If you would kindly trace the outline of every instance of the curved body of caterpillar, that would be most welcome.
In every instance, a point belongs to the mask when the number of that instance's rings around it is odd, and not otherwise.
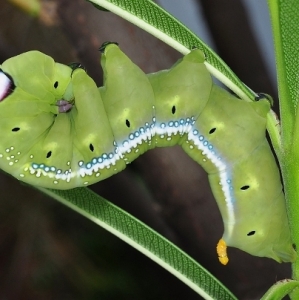
[[[89,185],[106,178],[124,169],[126,165],[151,148],[180,144],[186,152],[207,171],[213,192],[223,217],[224,227],[223,243],[216,249],[227,260],[226,245],[236,247],[254,255],[270,257],[278,261],[293,261],[295,257],[291,242],[279,172],[265,136],[266,116],[271,107],[267,100],[250,103],[242,101],[213,84],[211,77],[204,64],[204,54],[199,50],[194,50],[184,57],[169,70],[146,75],[120,51],[116,45],[110,44],[104,50],[102,62],[105,87],[97,88],[93,80],[81,69],[75,69],[56,63],[48,56],[36,51],[28,52],[5,61],[1,66],[0,79],[0,167],[17,178],[31,184],[58,189],[66,189]]]

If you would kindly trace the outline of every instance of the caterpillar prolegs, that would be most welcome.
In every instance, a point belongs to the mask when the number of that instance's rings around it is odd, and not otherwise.
[[[226,246],[236,247],[256,256],[264,256],[285,262],[294,261],[295,253],[292,247],[279,171],[265,136],[267,114],[270,109],[269,101],[265,99],[251,103],[240,100],[214,84],[204,64],[204,55],[199,49],[193,50],[170,69],[146,75],[114,44],[104,44],[101,62],[104,72],[104,86],[99,88],[84,70],[73,65],[67,66],[57,63],[50,57],[37,51],[31,51],[7,60],[1,65],[0,80],[0,167],[18,179],[31,184],[56,189],[66,189],[93,184],[123,170],[126,166],[144,152],[153,148],[180,144],[187,154],[197,162],[207,171],[212,190],[219,207],[224,222],[224,234],[217,247],[220,261],[227,264]]]

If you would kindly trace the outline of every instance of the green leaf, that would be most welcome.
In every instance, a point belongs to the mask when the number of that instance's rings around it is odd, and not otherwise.
[[[298,114],[299,80],[298,76],[299,72],[299,59],[298,55],[299,43],[299,1],[295,0],[268,0],[268,5],[270,10],[275,46],[276,59],[278,78],[278,86],[280,102],[280,111],[283,152],[281,163],[288,213],[292,237],[293,242],[297,249],[299,244],[299,233],[298,229],[299,219],[299,205],[298,201],[299,189],[299,119]],[[299,262],[298,259],[292,265],[293,272],[292,276],[294,280],[299,280]],[[291,299],[299,299],[299,293],[297,288],[291,295]]]
[[[299,2],[296,0],[268,0],[274,37],[276,59],[278,78],[278,86],[280,102],[280,111],[282,126],[282,137],[285,148],[293,144],[295,119],[296,109],[299,97],[299,82],[298,78],[299,70],[299,58],[298,54],[299,40],[299,32],[298,28],[299,16]],[[299,134],[298,129],[296,129],[296,136]]]
[[[261,299],[262,300],[280,300],[284,297],[290,294],[293,290],[298,288],[299,286],[299,282],[292,280],[291,280],[285,279],[287,280],[282,280],[278,282],[269,289],[266,293]]]
[[[87,188],[79,188],[65,191],[36,188],[52,197],[86,217],[115,235],[147,256],[177,277],[205,299],[221,299],[225,300],[236,299],[221,283],[189,256],[162,236],[129,214],[103,198],[97,195]]]

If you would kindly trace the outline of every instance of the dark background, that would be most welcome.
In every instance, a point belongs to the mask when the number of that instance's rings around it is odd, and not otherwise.
[[[0,299],[88,299],[114,300],[119,299],[201,299],[198,295],[170,274],[134,249],[83,217],[8,175],[0,173],[1,198],[0,206]],[[223,232],[222,221],[203,170],[184,153],[180,147],[151,150],[140,157],[123,172],[90,187],[95,191],[126,210],[168,238],[192,256],[228,287],[240,299],[258,299],[276,281],[290,276],[290,264],[279,264],[269,259],[253,257],[234,248],[229,249],[230,263],[225,267],[219,264],[215,250],[216,245]],[[64,63],[80,61],[97,83],[101,86],[102,76],[97,48],[105,41],[117,41],[125,53],[147,73],[170,67],[181,55],[145,32],[109,12],[99,11],[83,0],[67,0],[45,1],[45,11],[40,19],[34,19],[7,2],[2,0],[0,4],[0,61],[28,50],[36,49],[50,55],[57,61]],[[239,0],[197,1],[198,9],[201,5],[219,54],[245,83],[254,90],[269,93],[277,99],[276,92],[271,83],[249,25],[245,9]]]

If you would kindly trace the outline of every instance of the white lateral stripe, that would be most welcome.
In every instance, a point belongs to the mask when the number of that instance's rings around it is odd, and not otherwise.
[[[220,179],[220,185],[221,185],[225,200],[228,214],[228,234],[232,234],[233,225],[235,222],[234,204],[235,200],[232,183],[230,169],[228,164],[213,146],[212,144],[211,144],[195,129],[197,132],[196,136],[193,130],[188,133],[188,139],[190,140],[197,146],[198,150],[201,150],[206,157],[215,165],[218,170]]]

